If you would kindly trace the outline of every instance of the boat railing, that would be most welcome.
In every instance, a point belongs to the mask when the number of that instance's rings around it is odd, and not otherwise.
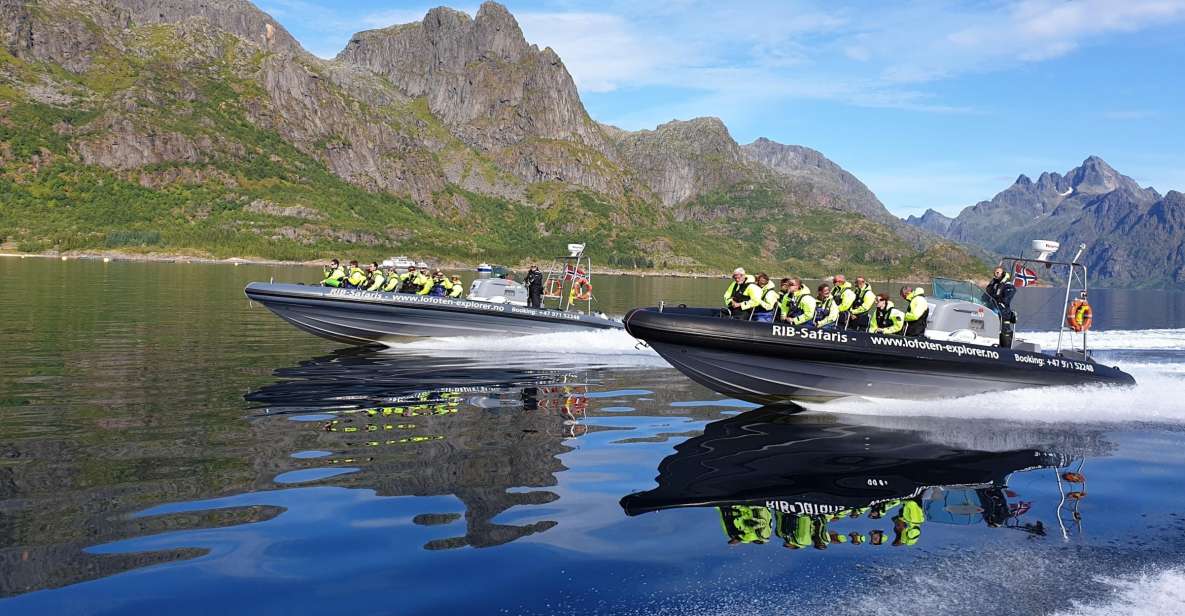
[[[548,271],[544,284],[545,294],[543,299],[558,299],[558,310],[567,311],[583,304],[587,314],[593,314],[592,304],[594,299],[591,291],[592,269],[591,258],[584,253],[584,244],[568,244],[569,254],[556,257]],[[588,285],[588,292],[584,294],[577,291],[582,281]]]
[[[1054,261],[1047,258],[1006,257],[1001,260],[1000,265],[1007,273],[1025,269],[1034,270],[1042,268],[1048,272],[1051,279],[1055,271],[1065,271],[1066,278],[1064,296],[1057,343],[1056,353],[1060,355],[1067,351],[1081,354],[1082,359],[1089,359],[1087,329],[1077,332],[1068,327],[1066,315],[1073,299],[1086,299],[1088,292],[1088,267],[1079,261],[1086,248],[1086,244],[1079,244],[1078,252],[1071,261]]]

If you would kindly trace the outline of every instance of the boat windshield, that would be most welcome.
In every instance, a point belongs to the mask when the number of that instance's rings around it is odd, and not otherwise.
[[[942,278],[933,278],[932,283],[932,292],[931,297],[935,299],[944,299],[966,301],[981,305],[991,310],[998,312],[998,304],[986,291],[971,282]]]

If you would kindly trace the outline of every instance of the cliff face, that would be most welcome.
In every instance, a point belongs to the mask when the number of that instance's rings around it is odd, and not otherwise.
[[[671,122],[650,131],[627,132],[591,121],[568,72],[554,52],[528,44],[510,12],[486,2],[473,18],[448,8],[433,9],[419,22],[356,34],[333,62],[307,54],[283,27],[246,0],[0,0],[0,159],[7,169],[0,178],[12,200],[0,215],[0,239],[36,250],[133,246],[295,258],[353,249],[352,242],[384,252],[420,250],[447,257],[513,260],[552,252],[573,237],[603,246],[611,262],[633,263],[655,254],[678,267],[729,269],[734,260],[764,259],[783,267],[821,267],[805,257],[824,244],[830,261],[866,259],[867,266],[904,270],[917,258],[918,233],[887,216],[864,185],[815,151],[761,140],[741,148],[714,117]],[[836,221],[868,217],[875,248],[843,256],[826,237]],[[754,225],[749,240],[733,233],[714,246],[701,237],[723,225]],[[46,202],[74,204],[85,194],[87,209],[64,209],[64,216],[42,216]]]
[[[431,10],[421,22],[362,32],[353,36],[336,60],[363,67],[387,78],[409,97],[426,97],[428,108],[464,143],[492,156],[503,168],[526,182],[561,181],[616,195],[624,193],[621,170],[612,162],[615,156],[604,135],[586,113],[571,76],[554,50],[528,45],[514,17],[501,5],[486,1],[472,20],[466,13],[442,7]]]
[[[911,217],[907,222],[940,234],[950,239],[982,247],[995,253],[1022,254],[1029,250],[1029,241],[1033,239],[1053,239],[1072,251],[1080,242],[1089,245],[1083,261],[1091,268],[1092,278],[1112,284],[1137,285],[1158,282],[1185,283],[1185,229],[1181,193],[1173,191],[1163,198],[1153,188],[1143,188],[1096,156],[1089,156],[1082,164],[1064,174],[1045,172],[1035,181],[1022,174],[1014,184],[991,199],[966,208],[954,219],[930,212],[920,218]]]
[[[818,151],[803,146],[782,144],[760,137],[756,141],[741,147],[746,157],[805,187],[813,202],[821,206],[858,212],[874,220],[888,220],[893,218],[876,196],[862,182]]]
[[[659,126],[653,131],[622,132],[618,136],[617,146],[624,161],[665,206],[672,206],[684,203],[706,193],[752,179],[762,172],[756,165],[748,164],[738,145],[720,120],[714,117],[680,121],[672,121]]]

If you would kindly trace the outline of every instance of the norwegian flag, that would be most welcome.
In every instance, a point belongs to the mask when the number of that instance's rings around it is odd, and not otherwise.
[[[570,264],[565,266],[564,280],[567,281],[584,282],[588,282],[588,275],[584,270],[573,265]]]
[[[1032,286],[1036,284],[1038,280],[1038,276],[1036,271],[1032,269],[1024,267],[1022,263],[1016,262],[1013,269],[1014,286],[1019,288],[1021,287]]]

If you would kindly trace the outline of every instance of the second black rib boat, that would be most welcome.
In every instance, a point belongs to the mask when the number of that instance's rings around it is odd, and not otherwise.
[[[1116,367],[1100,364],[1084,354],[1051,354],[952,341],[878,334],[856,331],[830,331],[720,318],[718,309],[690,308],[642,308],[631,311],[623,320],[628,333],[650,345],[673,366],[692,379],[719,393],[760,404],[823,400],[852,396],[905,399],[939,398],[1030,387],[1091,384],[1134,385],[1134,378]]]

